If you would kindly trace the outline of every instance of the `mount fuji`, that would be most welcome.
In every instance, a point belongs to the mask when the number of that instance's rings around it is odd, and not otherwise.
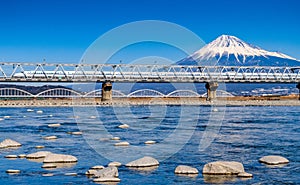
[[[235,36],[225,35],[221,35],[216,39],[199,50],[190,56],[179,61],[175,64],[182,65],[209,65],[232,66],[300,66],[300,61],[283,53],[267,51],[258,47],[252,45],[243,41]]]

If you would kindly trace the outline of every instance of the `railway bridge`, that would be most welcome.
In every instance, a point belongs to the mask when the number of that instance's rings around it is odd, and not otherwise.
[[[287,83],[296,84],[298,89],[300,89],[300,67],[276,66],[200,66],[178,65],[153,65],[119,64],[63,64],[41,63],[2,62],[0,65],[0,82],[11,83],[31,83],[38,82],[49,83],[53,82],[72,83],[85,83],[89,82],[98,83],[102,83],[102,101],[112,100],[112,83],[140,82],[145,83],[204,83],[207,90],[207,100],[211,100],[215,99],[219,83]]]

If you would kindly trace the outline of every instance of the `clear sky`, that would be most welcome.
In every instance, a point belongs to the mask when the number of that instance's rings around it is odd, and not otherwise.
[[[296,0],[105,0],[0,0],[0,61],[41,61],[44,59],[49,62],[62,62],[77,63],[89,45],[100,36],[111,29],[126,23],[143,20],[160,20],[172,22],[178,24],[187,28],[195,33],[207,43],[213,40],[220,35],[225,34],[234,35],[247,42],[267,50],[279,51],[289,55],[300,60],[300,1]]]

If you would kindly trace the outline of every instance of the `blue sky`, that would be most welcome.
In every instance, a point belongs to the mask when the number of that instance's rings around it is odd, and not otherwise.
[[[45,58],[47,62],[59,62],[78,63],[84,52],[93,41],[106,32],[120,25],[134,21],[147,20],[160,20],[172,22],[178,24],[187,28],[195,33],[207,43],[211,41],[220,35],[225,34],[234,35],[245,41],[265,49],[269,50],[282,52],[300,60],[300,2],[296,0],[218,0],[129,0],[59,0],[0,0],[0,61],[41,61]],[[153,49],[152,53],[155,53],[155,44],[148,48]]]

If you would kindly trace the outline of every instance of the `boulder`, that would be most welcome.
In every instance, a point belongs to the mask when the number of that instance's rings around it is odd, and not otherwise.
[[[71,155],[57,154],[49,153],[51,154],[48,154],[45,158],[43,162],[46,163],[73,163],[78,161],[76,157]]]
[[[155,159],[151,157],[147,156],[144,157],[139,159],[138,159],[134,161],[130,162],[125,165],[127,167],[132,167],[136,168],[141,167],[147,167],[158,166],[159,164],[159,162]]]
[[[97,171],[94,175],[94,177],[99,178],[106,178],[117,177],[119,176],[118,172],[118,168],[114,167],[107,167],[101,170],[97,170]]]
[[[274,165],[285,164],[289,163],[289,160],[281,156],[269,155],[271,156],[265,156],[259,159],[259,162],[264,163],[270,165]]]
[[[28,159],[35,159],[44,158],[48,155],[52,153],[48,151],[40,151],[38,152],[33,153],[26,155],[27,160]]]
[[[23,146],[21,144],[13,140],[9,139],[7,139],[3,140],[0,144],[0,148],[17,147]]]
[[[213,162],[205,164],[203,168],[203,174],[216,175],[237,175],[240,173],[245,172],[244,169],[243,164],[239,162],[231,161],[215,161],[217,162]]]
[[[122,165],[122,163],[114,161],[115,162],[111,162],[107,165],[110,166],[118,167]]]
[[[199,173],[197,169],[196,168],[184,165],[180,165],[176,167],[175,172],[177,174],[197,174]]]

